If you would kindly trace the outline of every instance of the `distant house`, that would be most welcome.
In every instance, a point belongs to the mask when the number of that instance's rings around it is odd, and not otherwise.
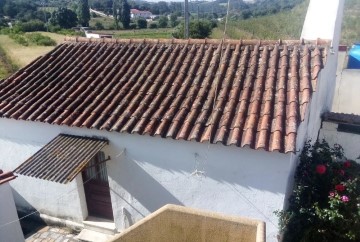
[[[154,15],[149,11],[143,11],[136,9],[131,9],[130,12],[131,13],[131,17],[132,19],[137,18],[141,18],[148,19],[152,17],[150,16]]]
[[[337,45],[336,40],[322,40],[317,37],[309,40],[178,40],[102,39],[70,38],[46,55],[36,60],[0,83],[0,165],[22,177],[12,183],[14,189],[19,195],[15,200],[19,209],[30,211],[37,210],[49,220],[65,222],[82,226],[90,216],[108,218],[119,232],[166,204],[170,203],[259,219],[266,222],[267,241],[276,241],[277,219],[273,212],[284,207],[292,184],[292,175],[297,163],[297,158],[307,138],[316,140],[321,123],[321,115],[329,110],[335,81],[336,54],[331,53],[332,45]],[[327,16],[326,27],[337,34],[338,14]],[[308,16],[318,15],[319,11],[309,8]],[[317,25],[311,22],[312,32]]]
[[[99,39],[104,38],[113,38],[113,35],[109,34],[94,33],[93,31],[89,30],[90,31],[85,31],[85,34],[86,38],[93,38],[97,39],[101,38]]]

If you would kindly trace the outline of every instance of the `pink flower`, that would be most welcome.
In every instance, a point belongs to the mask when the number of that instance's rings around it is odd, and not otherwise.
[[[320,174],[320,175],[325,173],[326,171],[326,166],[321,164],[322,165],[317,165],[316,168],[316,173]]]
[[[344,191],[345,190],[345,186],[343,184],[339,184],[335,186],[335,189],[340,192]]]
[[[347,168],[351,167],[351,162],[349,161],[345,161],[343,165],[346,169]]]
[[[341,200],[346,203],[347,202],[349,201],[349,197],[344,195],[341,197]]]
[[[329,197],[334,197],[335,195],[335,193],[334,192],[330,192],[329,195]]]
[[[343,170],[339,170],[339,174],[342,175],[346,174],[345,173],[345,171]]]

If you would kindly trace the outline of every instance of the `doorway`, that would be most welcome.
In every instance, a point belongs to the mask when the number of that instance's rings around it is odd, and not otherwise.
[[[86,200],[89,216],[99,217],[111,220],[113,220],[113,215],[108,178],[106,167],[106,160],[104,152],[100,151],[93,157],[86,167],[82,174],[84,184],[84,188]]]

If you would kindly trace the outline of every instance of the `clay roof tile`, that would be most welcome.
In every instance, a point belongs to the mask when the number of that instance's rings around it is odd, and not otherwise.
[[[293,41],[223,40],[194,40],[109,39],[101,40],[69,37],[66,42],[0,83],[0,113],[1,117],[44,122],[54,124],[110,130],[121,132],[143,134],[202,142],[221,143],[225,145],[248,146],[255,149],[263,149],[269,151],[294,152],[297,128],[299,124],[304,118],[312,93],[315,89],[320,70],[324,67],[328,42],[320,40],[316,42]]]

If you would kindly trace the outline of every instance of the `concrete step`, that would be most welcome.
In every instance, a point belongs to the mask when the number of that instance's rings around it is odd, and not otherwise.
[[[117,231],[114,222],[110,220],[89,216],[84,222],[83,220],[84,228],[85,229],[90,230],[102,233],[104,234],[113,235],[118,232]]]
[[[82,242],[106,242],[113,238],[116,235],[112,235],[101,233],[96,231],[85,229],[84,229],[74,238]]]

